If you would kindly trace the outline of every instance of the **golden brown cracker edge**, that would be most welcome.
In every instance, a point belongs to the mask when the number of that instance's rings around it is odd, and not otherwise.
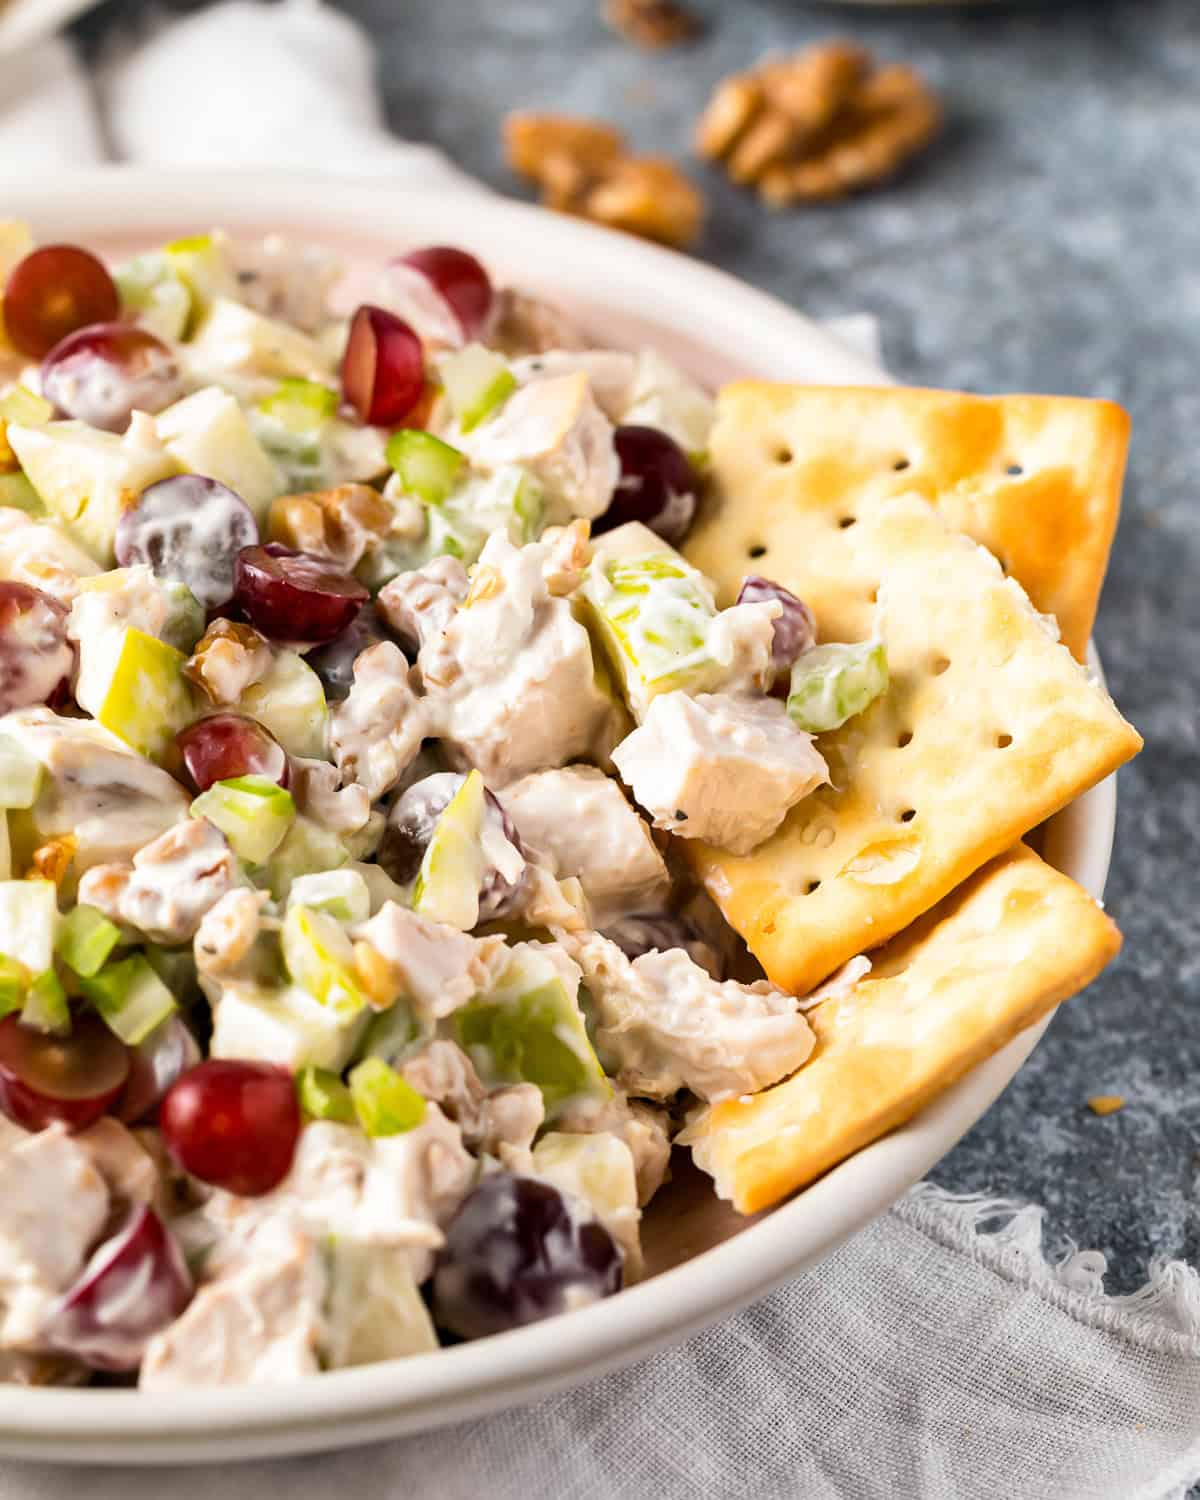
[[[863,511],[899,494],[915,492],[934,504],[948,524],[986,546],[1025,588],[1038,609],[1057,618],[1065,644],[1082,661],[1094,619],[1118,515],[1130,424],[1125,410],[1109,401],[1029,395],[986,397],[932,389],[816,387],[745,381],[726,386],[719,394],[712,441],[713,491],[684,550],[691,561],[717,583],[723,603],[731,602],[746,573],[763,573],[807,598],[805,558],[813,537],[831,525],[849,527]]]
[[[821,1002],[807,1015],[817,1038],[814,1054],[797,1074],[758,1095],[725,1101],[704,1110],[685,1135],[698,1164],[714,1177],[718,1192],[748,1214],[772,1205],[915,1115],[929,1100],[1095,978],[1120,949],[1120,932],[1089,894],[1021,845],[988,864],[917,924],[877,953],[873,971],[847,994]]]
[[[833,620],[832,638],[856,641],[878,630],[886,647],[891,678],[887,693],[840,729],[816,738],[830,768],[831,782],[796,805],[775,835],[748,855],[737,856],[687,839],[680,842],[699,877],[777,986],[804,994],[851,956],[879,946],[936,904],[968,876],[1135,754],[1142,740],[1048,629],[1019,587],[984,549],[947,527],[927,501],[907,495],[872,507],[846,530],[831,519],[801,565],[801,594],[813,603],[823,633]]]

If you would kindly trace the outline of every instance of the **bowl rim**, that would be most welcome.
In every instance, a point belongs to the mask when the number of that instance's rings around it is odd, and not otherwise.
[[[217,1438],[224,1459],[350,1446],[475,1416],[592,1379],[713,1322],[820,1260],[900,1197],[983,1115],[1045,1033],[1048,1017],[967,1074],[905,1126],[862,1150],[798,1195],[762,1215],[739,1234],[611,1300],[490,1339],[281,1385],[180,1392],[5,1387],[0,1402],[0,1454],[65,1462],[140,1463],[212,1461]],[[421,193],[415,200],[382,203],[379,181],[279,172],[188,172],[107,166],[36,183],[0,179],[5,212],[87,238],[116,230],[140,237],[218,223],[247,234],[275,225],[335,243],[360,214],[372,238],[450,237],[488,254],[489,235],[511,236],[529,285],[544,289],[546,277],[562,286],[584,274],[598,299],[633,296],[650,321],[691,336],[697,308],[703,309],[711,359],[739,332],[748,352],[743,364],[779,379],[806,379],[818,366],[825,383],[885,383],[887,377],[785,303],[717,269],[620,234],[490,195]],[[1111,777],[1059,814],[1048,827],[1046,855],[1099,898],[1103,892],[1115,828],[1116,782]]]

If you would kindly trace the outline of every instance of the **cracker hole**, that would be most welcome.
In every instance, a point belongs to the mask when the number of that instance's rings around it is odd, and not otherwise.
[[[951,664],[950,659],[944,656],[938,656],[933,659],[931,669],[932,675],[937,676],[943,675],[949,668]]]
[[[894,461],[892,467],[894,472],[902,472],[910,468],[910,461],[904,457],[900,457]]]
[[[780,465],[786,465],[791,463],[794,455],[790,447],[783,445],[779,445],[773,450],[772,457],[775,462]]]
[[[818,879],[808,880],[803,889],[803,894],[808,895],[814,893],[820,886],[822,882]]]
[[[879,585],[877,584],[868,592],[867,596],[868,602],[874,604],[878,602],[879,590]]]
[[[910,823],[916,818],[916,810],[910,807],[899,814],[899,821],[902,823]]]
[[[1025,472],[1023,466],[1015,462],[1010,462],[1006,467],[1005,471],[1007,476],[1014,477],[1022,476]]]
[[[905,748],[913,741],[913,732],[910,730],[904,730],[899,734],[896,742],[898,748]]]
[[[752,559],[758,559],[766,555],[767,547],[763,544],[758,543],[751,545],[748,549],[748,557]]]
[[[1010,747],[1013,742],[1013,735],[1006,733],[998,733],[995,738],[995,746],[999,749],[1004,749]]]
[[[844,516],[839,519],[838,523],[839,529],[848,529],[852,527],[856,524],[857,520],[856,516]]]

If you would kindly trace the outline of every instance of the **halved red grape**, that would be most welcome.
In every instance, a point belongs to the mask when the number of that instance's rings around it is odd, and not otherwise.
[[[201,1049],[191,1031],[178,1014],[173,1014],[157,1026],[131,1053],[131,1072],[113,1112],[118,1118],[128,1124],[135,1124],[154,1115],[162,1098],[179,1077],[202,1060]]]
[[[288,756],[273,734],[263,725],[250,717],[225,711],[202,718],[180,731],[175,739],[188,775],[198,792],[203,792],[216,782],[246,775],[264,776],[282,786],[287,786],[290,774]]]
[[[65,336],[87,325],[115,321],[120,311],[119,293],[108,271],[97,257],[77,246],[54,244],[37,248],[18,262],[9,274],[3,296],[4,324],[10,341],[21,353],[32,359],[43,359]]]
[[[425,388],[423,349],[419,338],[407,322],[381,308],[365,304],[358,308],[352,319],[341,371],[342,394],[364,423],[391,425],[401,422],[422,399]]]
[[[179,1245],[153,1210],[143,1204],[135,1208],[121,1230],[98,1247],[76,1281],[52,1310],[41,1333],[47,1345],[58,1352],[74,1356],[96,1370],[121,1371],[137,1369],[149,1338],[180,1315],[192,1297],[193,1282]]]
[[[811,609],[788,589],[759,575],[748,575],[743,582],[735,603],[779,602],[783,612],[775,619],[772,646],[772,664],[778,672],[789,669],[794,661],[816,644],[816,621]]]
[[[253,1061],[210,1059],[184,1073],[168,1091],[160,1106],[159,1125],[170,1154],[181,1168],[201,1180],[242,1196],[258,1196],[277,1186],[290,1170],[301,1126],[297,1093],[291,1074],[282,1067]]]
[[[391,639],[373,604],[367,603],[347,629],[327,644],[308,654],[305,659],[321,680],[327,701],[332,703],[345,700],[353,683],[353,665],[359,654],[380,641]]]
[[[130,1070],[130,1052],[94,1013],[76,1014],[69,1036],[49,1035],[23,1024],[16,1013],[0,1020],[0,1110],[16,1123],[34,1132],[55,1121],[62,1121],[73,1129],[82,1129],[107,1112],[126,1084]]]
[[[450,307],[461,328],[464,339],[469,341],[477,339],[488,323],[494,303],[494,291],[487,273],[479,261],[471,254],[455,247],[435,246],[414,251],[397,258],[396,263],[411,267],[423,274]]]
[[[75,648],[66,635],[67,609],[57,600],[30,585],[10,580],[0,580],[0,715],[23,706],[58,703],[67,695],[75,662]]]
[[[234,597],[246,620],[263,634],[275,640],[317,644],[330,641],[350,625],[370,595],[353,575],[318,557],[291,549],[278,542],[245,548],[236,558],[234,574]]]
[[[147,563],[158,577],[180,581],[210,611],[228,602],[234,591],[235,559],[241,550],[258,542],[259,532],[253,513],[241,498],[221,483],[198,475],[186,474],[163,479],[145,488],[135,505],[122,513],[116,528],[113,550],[121,567]]]
[[[690,461],[676,442],[660,429],[635,425],[618,426],[613,439],[620,464],[620,477],[608,511],[592,524],[592,532],[598,534],[630,521],[640,521],[674,546],[685,538],[694,518],[700,485]]]
[[[487,1174],[463,1202],[446,1229],[445,1242],[436,1259],[432,1286],[434,1315],[439,1326],[463,1338],[472,1339],[528,1324],[620,1290],[623,1277],[622,1255],[609,1232],[580,1200],[566,1197],[548,1182],[498,1171]]]
[[[101,323],[82,328],[62,339],[44,359],[41,369],[41,394],[63,414],[110,432],[124,433],[134,409],[154,414],[163,410],[182,394],[182,380],[178,360],[166,344],[145,329],[122,323]]]

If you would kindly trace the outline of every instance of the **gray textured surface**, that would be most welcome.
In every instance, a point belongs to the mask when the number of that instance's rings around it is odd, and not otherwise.
[[[1200,812],[1200,502],[1197,495],[1200,410],[1200,22],[1196,0],[1124,0],[915,12],[804,6],[792,0],[697,0],[715,23],[702,44],[666,55],[639,54],[610,35],[597,20],[598,0],[346,0],[378,36],[391,119],[399,132],[440,142],[460,163],[503,190],[514,190],[498,151],[498,119],[513,106],[589,111],[620,121],[641,148],[685,152],[692,119],[713,81],[775,47],[792,47],[840,30],[917,65],[942,87],[952,120],[943,142],[894,189],[844,205],[776,218],[697,168],[712,196],[712,221],[700,254],[820,315],[867,307],[882,317],[890,366],[904,380],[990,391],[1021,389],[1112,396],[1132,410],[1135,436],[1125,510],[1097,634],[1115,696],[1148,739],[1145,754],[1122,775],[1120,819],[1108,904],[1127,935],[1124,955],[1082,1001],[1068,1005],[1008,1093],[934,1174],[941,1183],[1043,1202],[1060,1231],[1110,1254],[1116,1288],[1138,1284],[1152,1255],[1200,1257],[1200,898],[1196,867]],[[143,7],[111,0],[86,26],[94,38]],[[1122,1093],[1125,1111],[1101,1120],[1084,1103],[1094,1093]]]

